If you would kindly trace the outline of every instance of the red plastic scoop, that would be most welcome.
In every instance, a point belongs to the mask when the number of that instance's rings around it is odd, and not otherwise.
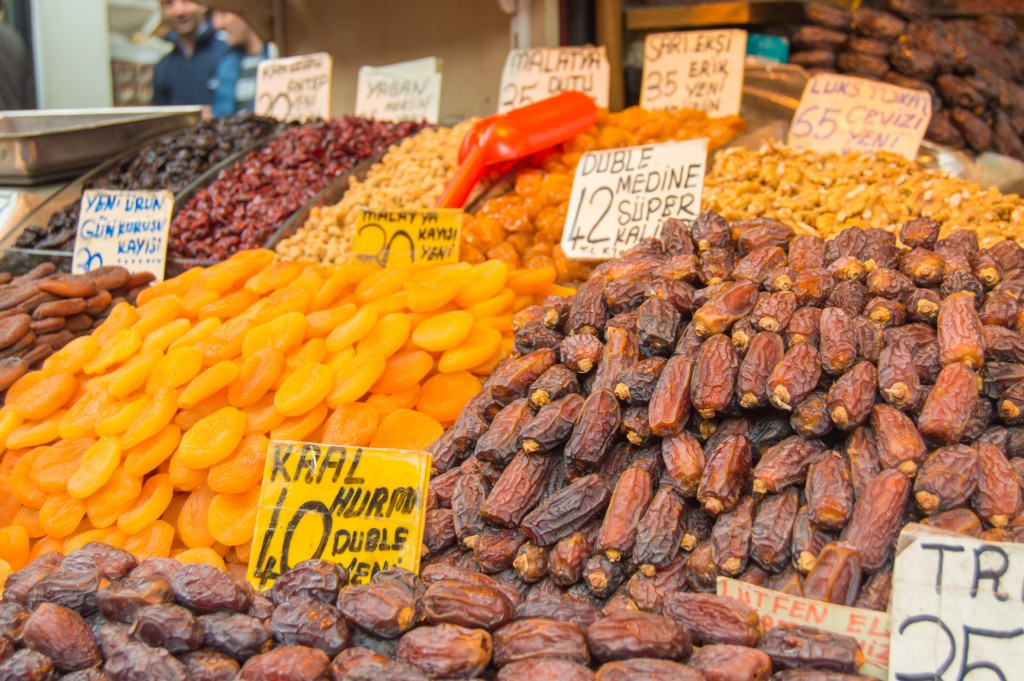
[[[489,165],[517,160],[564,142],[587,130],[597,122],[597,107],[589,97],[580,92],[564,92],[553,97],[509,112],[484,119],[469,132],[460,150],[460,168],[437,203],[436,208],[461,208]]]

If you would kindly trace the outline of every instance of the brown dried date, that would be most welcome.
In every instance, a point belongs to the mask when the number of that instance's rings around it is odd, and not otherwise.
[[[909,478],[899,470],[889,469],[883,471],[866,486],[862,495],[855,502],[852,515],[842,538],[860,552],[861,566],[865,571],[872,572],[882,567],[891,555],[896,537],[900,529],[911,486]]]
[[[339,595],[337,607],[349,622],[360,629],[377,637],[391,639],[399,637],[416,623],[417,616],[415,599],[406,591],[393,585],[382,583],[371,583],[351,586],[342,590]]]
[[[919,248],[930,249],[934,247],[939,235],[940,225],[936,220],[926,217],[920,217],[906,222],[900,229],[900,240],[910,248]]]
[[[456,541],[456,535],[453,511],[449,508],[436,508],[427,510],[425,519],[423,543],[429,553],[436,555],[453,545]]]
[[[897,408],[910,409],[916,405],[922,394],[920,379],[915,368],[910,347],[901,341],[889,345],[881,351],[878,361],[878,387],[883,399]]]
[[[750,553],[751,533],[755,503],[751,496],[741,498],[732,509],[724,511],[718,518],[711,532],[712,558],[723,573],[729,576],[737,576],[746,568]]]
[[[872,408],[871,426],[876,439],[879,461],[882,467],[888,469],[897,468],[908,475],[914,475],[918,465],[923,462],[928,450],[916,426],[907,416],[895,408],[884,404],[877,404]]]
[[[549,552],[548,561],[548,570],[551,581],[559,586],[566,587],[576,583],[582,578],[586,562],[593,552],[595,530],[575,531],[556,543]]]
[[[744,280],[732,283],[716,294],[693,314],[693,322],[697,335],[703,338],[723,333],[735,322],[749,313],[757,301],[758,291],[758,283]]]
[[[956,362],[963,362],[969,367],[977,369],[983,365],[985,357],[986,339],[983,333],[983,326],[975,308],[975,297],[968,293],[958,292],[948,295],[942,302],[937,319],[937,334],[940,351],[940,359],[943,366]]]
[[[957,362],[945,366],[939,374],[933,387],[925,399],[918,420],[918,429],[924,437],[941,444],[954,444],[962,439],[977,403],[979,382],[977,374],[965,364]]]
[[[637,362],[640,354],[638,337],[632,323],[628,326],[613,326],[610,321],[605,333],[606,340],[602,356],[594,376],[591,391],[606,389],[610,390],[615,388],[616,380],[620,373]]]
[[[801,573],[807,573],[814,567],[821,551],[829,542],[834,540],[833,534],[813,524],[810,519],[809,508],[805,505],[799,509],[795,518],[792,535],[790,552],[793,566]],[[802,585],[799,592],[802,596]]]
[[[521,580],[526,583],[532,584],[544,579],[548,573],[548,558],[549,550],[545,547],[539,547],[531,542],[527,542],[518,548],[513,567]]]
[[[915,499],[919,507],[928,515],[949,510],[964,505],[974,492],[977,486],[977,475],[978,463],[976,450],[963,444],[938,448],[928,456],[917,473],[914,485]]]
[[[628,368],[620,372],[616,379],[614,390],[616,396],[626,404],[632,406],[645,405],[650,401],[659,378],[666,364],[666,360],[661,357],[651,357],[640,361]]]
[[[687,630],[673,619],[653,613],[634,612],[611,615],[593,623],[586,630],[587,643],[595,658],[602,661],[636,658],[681,659],[688,657],[691,651],[691,641]]]
[[[584,569],[584,579],[591,593],[598,598],[605,599],[611,596],[627,577],[626,566],[622,561],[614,562],[604,555],[600,554],[595,554],[588,559]]]
[[[740,259],[732,274],[733,280],[750,280],[760,285],[764,284],[770,273],[785,266],[787,261],[786,252],[778,246],[768,245],[770,246],[760,246],[752,250]]]
[[[496,524],[511,527],[517,526],[539,501],[544,490],[544,485],[552,470],[557,462],[556,458],[540,454],[529,454],[520,451],[512,460],[502,473],[488,495],[479,512],[484,519]]]
[[[536,407],[542,407],[569,394],[580,393],[580,387],[575,372],[562,364],[557,364],[547,369],[529,388],[529,401]]]
[[[572,393],[543,407],[537,413],[519,432],[519,448],[528,453],[545,453],[560,447],[570,436],[582,410],[585,399],[578,394]]]
[[[805,490],[809,517],[812,522],[819,527],[830,530],[840,530],[845,526],[851,515],[854,503],[854,492],[850,479],[849,464],[842,455],[835,451],[829,451],[809,466]]]
[[[855,603],[859,591],[861,576],[861,569],[859,551],[841,542],[834,542],[825,546],[820,553],[816,562],[804,581],[804,593],[805,597],[826,602],[849,606]]]
[[[835,281],[831,274],[825,269],[820,267],[800,270],[794,280],[793,290],[799,306],[820,306],[828,297],[835,285]]]
[[[594,390],[584,401],[579,418],[571,436],[565,446],[564,453],[567,466],[578,472],[584,472],[595,469],[607,452],[619,429],[621,418],[620,406],[613,392],[607,389]]]
[[[821,374],[821,366],[817,349],[808,343],[801,343],[790,347],[783,358],[772,371],[767,386],[769,401],[778,408],[789,411],[796,404],[803,400],[817,384]]]
[[[676,341],[677,330],[681,319],[680,313],[671,303],[656,297],[648,298],[638,309],[639,313],[637,324],[640,348],[650,355],[670,354]]]
[[[531,618],[517,620],[506,625],[495,631],[493,639],[494,649],[493,663],[500,668],[509,664],[526,659],[544,657],[555,657],[568,659],[581,664],[589,664],[590,658],[585,632],[580,626],[574,623],[548,619]]]
[[[853,364],[857,357],[857,339],[852,316],[842,309],[836,308],[827,308],[821,312],[819,334],[820,332],[819,351],[822,369],[827,373],[833,375],[838,375],[844,372]]]
[[[801,668],[847,673],[856,671],[865,661],[856,638],[832,633],[806,626],[780,624],[768,630],[758,643],[757,648],[770,657],[774,668],[779,670]]]
[[[348,572],[341,566],[328,561],[311,559],[298,563],[289,571],[277,578],[274,584],[266,595],[277,605],[294,597],[303,596],[315,599],[333,605],[337,598],[340,588],[348,582]],[[140,567],[144,566],[150,561],[146,561]]]
[[[702,673],[707,681],[767,681],[771,675],[771,659],[760,650],[740,645],[722,644],[703,645],[688,660],[689,666]]]
[[[519,548],[528,540],[520,528],[490,528],[481,533],[467,538],[464,544],[473,550],[473,560],[481,571],[490,574],[498,573],[511,568]]]
[[[685,505],[672,488],[668,486],[663,486],[658,489],[638,524],[633,556],[641,571],[649,577],[653,575],[655,569],[664,567],[674,560],[679,551],[684,529]]]
[[[702,344],[694,370],[691,386],[691,403],[700,415],[706,418],[712,418],[716,413],[724,411],[732,397],[740,360],[735,348],[726,335],[716,334],[710,337]]]
[[[481,512],[481,507],[484,503],[488,495],[489,487],[482,475],[478,474],[459,475],[455,482],[451,495],[450,500],[456,537],[461,543],[468,537],[480,533],[486,528]]]
[[[826,449],[820,441],[806,439],[799,436],[792,436],[765,450],[752,472],[753,478],[753,490],[756,494],[777,493],[787,486],[802,483],[811,464],[825,454]]]
[[[979,516],[990,524],[997,528],[1005,527],[1014,518],[1020,515],[1023,507],[1021,488],[1017,481],[1014,470],[1003,453],[998,447],[986,442],[977,442],[976,446],[977,462],[977,488],[971,502],[972,506]]]
[[[581,478],[544,500],[522,520],[521,527],[530,539],[541,546],[549,546],[586,525],[588,521],[605,508],[611,495],[607,486],[597,474],[591,474]]]
[[[697,499],[710,514],[717,515],[725,511],[730,511],[737,503],[749,479],[752,463],[752,453],[748,439],[743,436],[735,435],[724,438],[712,449],[707,452],[707,461],[703,469],[697,494]]]
[[[595,676],[595,681],[630,681],[636,679],[645,679],[649,681],[702,681],[704,678],[701,673],[683,664],[668,660],[648,658],[637,658],[635,659],[609,662],[601,666]]]
[[[102,659],[92,634],[85,620],[75,611],[50,603],[41,603],[24,624],[23,641],[25,646],[50,658],[56,668],[64,672],[71,672],[99,665]]]
[[[695,642],[706,644],[725,644],[750,647],[754,647],[765,632],[757,611],[750,607],[734,599],[714,594],[688,593],[681,592],[668,596],[665,600],[663,608],[665,615],[678,622],[691,634]]]
[[[751,528],[751,548],[750,555],[753,560],[767,570],[774,572],[780,571],[790,560],[790,548],[793,529],[799,507],[799,497],[797,491],[791,487],[778,494],[769,495],[758,504]]]
[[[607,310],[604,298],[604,291],[608,284],[608,279],[601,275],[597,274],[590,277],[576,292],[572,299],[566,323],[566,331],[570,334],[583,334],[598,335],[603,331],[607,314]]]
[[[826,244],[821,237],[810,235],[795,235],[789,243],[788,254],[789,266],[798,271],[825,266]]]
[[[657,382],[649,403],[649,418],[652,434],[662,437],[670,436],[680,431],[685,424],[691,406],[690,393],[694,362],[680,355],[674,355],[667,362]]]
[[[738,370],[736,381],[736,393],[743,408],[749,409],[764,406],[768,403],[768,381],[774,368],[782,359],[785,354],[784,344],[781,336],[773,333],[759,333],[750,341],[747,351]]]
[[[825,391],[815,390],[796,405],[790,418],[790,424],[794,432],[799,435],[810,438],[822,437],[831,431],[833,425],[829,415],[828,402],[829,396]]]
[[[835,381],[828,394],[827,410],[832,422],[841,429],[846,430],[862,425],[871,413],[877,387],[877,376],[875,366],[867,361],[859,361]]]
[[[565,338],[559,346],[560,360],[567,366],[578,373],[587,373],[592,370],[599,360],[603,351],[603,343],[595,335],[583,333]]]
[[[618,561],[623,554],[631,551],[636,539],[637,527],[652,497],[652,479],[649,472],[641,468],[634,467],[626,470],[619,479],[612,494],[604,519],[595,541],[595,550],[603,553],[611,561]]]
[[[921,524],[955,533],[973,537],[979,537],[982,531],[982,522],[975,513],[968,508],[958,508],[953,510],[939,512],[922,519]]]
[[[174,596],[169,583],[165,579],[157,577],[149,579],[126,579],[110,585],[96,592],[96,606],[107,619],[128,624],[134,620],[140,610],[147,606],[173,602]]]
[[[462,582],[446,580],[431,584],[423,598],[423,604],[429,621],[433,624],[447,623],[466,627],[493,630],[507,623],[512,617],[512,605],[500,590],[487,584]]]
[[[481,673],[491,660],[492,646],[491,636],[483,629],[474,629],[448,624],[419,627],[405,634],[399,642],[396,659],[420,669],[432,678],[464,678],[473,677]]]

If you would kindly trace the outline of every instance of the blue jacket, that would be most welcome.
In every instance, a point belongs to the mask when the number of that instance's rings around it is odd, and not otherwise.
[[[220,61],[230,49],[207,21],[197,31],[195,50],[191,57],[186,56],[176,32],[169,33],[167,39],[174,44],[173,50],[159,61],[154,68],[153,87],[153,105],[213,105],[216,86],[216,71]]]
[[[220,61],[216,73],[216,87],[213,111],[214,116],[226,116],[243,111],[250,111],[254,110],[255,86],[255,73],[249,73],[252,82],[246,84],[244,93],[238,91],[238,87],[243,68],[243,62],[246,58],[245,50],[239,48],[231,48]],[[257,62],[278,57],[277,47],[271,42],[267,42]]]

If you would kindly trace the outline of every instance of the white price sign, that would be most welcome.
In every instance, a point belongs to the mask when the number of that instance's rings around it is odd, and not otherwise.
[[[506,60],[502,75],[498,112],[502,113],[548,98],[565,91],[579,91],[591,97],[599,107],[609,108],[610,70],[605,47],[580,46],[570,47],[517,49],[511,51]]]
[[[175,197],[168,190],[150,191],[130,191],[88,190],[83,193],[72,264],[72,274],[82,274],[100,267],[115,265],[122,266],[134,273],[145,271],[153,273],[159,282],[164,278],[169,229]]]
[[[328,53],[317,53],[304,56],[267,60],[260,63],[258,68],[255,107],[255,113],[285,121],[305,121],[316,118],[327,119],[331,118],[331,86],[333,67],[333,60]]]
[[[987,542],[963,536],[929,531],[918,525],[910,525],[901,533],[899,551],[895,562],[891,611],[891,644],[889,681],[912,681],[938,679],[949,681],[1007,681],[1024,678],[1024,551],[1024,545]]]
[[[747,31],[735,29],[724,29],[650,34],[645,38],[641,106],[649,110],[693,109],[703,111],[713,116],[735,115],[740,111],[746,51]]]
[[[417,121],[424,120],[435,125],[439,119],[442,76],[442,62],[433,57],[380,67],[363,66],[359,71],[355,112],[357,116],[379,120],[396,121]]]
[[[608,259],[616,257],[646,238],[659,236],[662,223],[671,218],[692,221],[699,214],[708,150],[708,139],[697,139],[683,142],[659,144],[587,153],[580,159],[574,178],[561,246],[568,257],[580,259]]]
[[[911,160],[915,159],[932,116],[932,99],[929,93],[850,76],[835,74],[816,74],[806,85],[788,132],[788,144],[796,148],[839,153],[889,151]]]

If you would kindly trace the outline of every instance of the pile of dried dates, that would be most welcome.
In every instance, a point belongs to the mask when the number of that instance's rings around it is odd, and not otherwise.
[[[166,189],[176,194],[217,163],[275,133],[282,125],[277,121],[247,113],[212,120],[184,130],[166,134],[146,146],[137,153],[126,157],[104,174],[87,183],[82,189]],[[27,248],[71,251],[73,247],[80,209],[80,201],[76,201],[62,210],[53,214],[45,227],[29,226],[19,237],[16,243],[17,248]]]
[[[867,7],[854,12],[818,1],[804,6],[808,24],[797,28],[792,37],[794,51],[789,60],[814,72],[822,71],[839,72],[930,92],[933,100],[933,115],[927,138],[955,149],[968,148],[978,153],[989,150],[1024,160],[1024,48],[1017,25],[1008,18],[989,15],[974,19],[941,20],[929,17],[929,3],[925,0],[888,0],[888,12]]]
[[[211,185],[200,190],[175,217],[171,225],[168,256],[218,262],[241,250],[263,247],[273,232],[295,212],[313,198],[334,178],[351,169],[357,162],[384,151],[390,146],[420,129],[423,124],[414,122],[395,123],[375,121],[354,117],[315,122],[287,130],[265,147],[250,153],[245,159],[221,172]]]
[[[76,338],[89,334],[102,323],[112,308],[123,302],[134,303],[137,294],[154,280],[153,275],[147,272],[134,275],[122,267],[111,266],[99,268],[81,276],[57,272],[54,264],[47,262],[20,276],[0,272],[0,393],[6,391],[16,380]]]
[[[8,577],[0,607],[0,681],[59,678],[78,681],[137,681],[160,680],[346,681],[492,678],[504,681],[625,681],[629,680],[700,681],[707,679],[766,681],[774,671],[781,681],[853,681],[870,678],[853,673],[864,661],[856,640],[807,627],[779,626],[764,630],[755,610],[728,598],[676,589],[651,611],[599,608],[592,600],[441,562],[424,568],[421,576],[396,568],[376,573],[368,584],[348,585],[344,567],[315,559],[299,563],[261,596],[216,567],[158,557],[139,562],[129,553],[106,544],[92,543],[66,554],[48,553]]]

